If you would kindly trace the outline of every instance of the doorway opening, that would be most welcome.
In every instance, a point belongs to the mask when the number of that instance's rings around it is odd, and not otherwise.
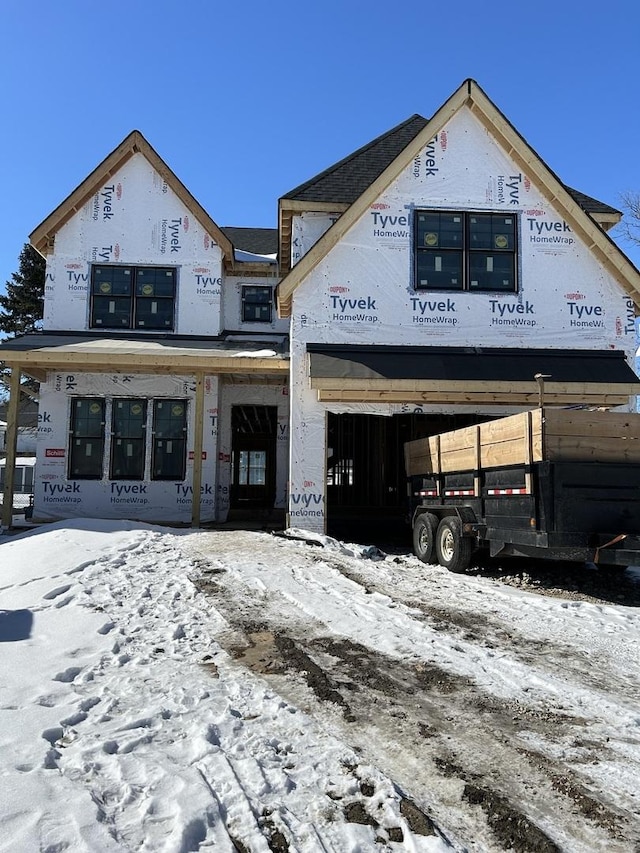
[[[272,509],[275,499],[276,467],[277,406],[265,406],[243,405],[232,407],[232,458],[230,502],[231,509]]]

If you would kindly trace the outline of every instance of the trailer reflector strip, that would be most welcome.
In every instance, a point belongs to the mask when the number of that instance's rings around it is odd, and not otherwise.
[[[516,495],[527,494],[526,486],[522,488],[516,488],[494,489],[488,489],[487,494],[491,496],[500,495]]]
[[[459,496],[474,496],[476,492],[472,489],[464,489],[460,490],[445,490],[444,495],[446,497]]]
[[[428,490],[422,490],[417,493],[419,496],[424,497],[437,497],[437,490],[435,489],[432,489]]]

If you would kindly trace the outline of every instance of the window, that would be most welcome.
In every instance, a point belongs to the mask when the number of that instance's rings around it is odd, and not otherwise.
[[[265,450],[240,450],[236,466],[235,453],[232,462],[232,485],[264,485],[266,482],[267,458],[267,454]]]
[[[162,330],[173,330],[174,324],[175,282],[176,278],[175,269],[154,267],[130,267],[110,265],[95,266],[92,267],[91,304],[91,328]]]
[[[184,480],[186,475],[187,401],[182,399],[157,399],[150,401],[140,398],[72,398],[71,403],[69,466],[68,473],[69,479],[102,479],[105,468],[105,457],[108,461],[108,476],[110,480]],[[111,430],[105,436],[105,423],[110,423]]]
[[[105,438],[105,399],[93,398],[74,398],[71,403],[70,441],[69,462],[69,479],[101,479],[102,475]]]
[[[516,259],[517,233],[515,216],[495,213],[474,213],[420,210],[416,212],[415,230],[416,262],[416,289],[436,290],[493,291],[515,292],[516,288]]]
[[[267,286],[242,286],[242,320],[245,322],[271,322],[272,316],[272,288]]]
[[[31,494],[33,490],[34,478],[34,466],[30,465],[22,465],[16,464],[14,471],[14,480],[13,487],[14,495],[23,494]],[[5,471],[5,465],[0,465],[0,491],[4,489]]]
[[[152,480],[183,480],[185,475],[186,445],[186,404],[184,400],[155,400],[153,410]]]
[[[110,468],[110,480],[140,480],[144,479],[145,455],[145,438],[147,411],[147,400],[143,400],[135,399],[114,399],[112,405],[111,463]]]

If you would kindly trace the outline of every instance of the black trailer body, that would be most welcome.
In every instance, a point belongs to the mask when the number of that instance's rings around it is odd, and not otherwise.
[[[600,566],[640,565],[640,459],[633,458],[640,452],[640,415],[611,415],[612,421],[603,420],[609,413],[570,413],[564,417],[559,409],[548,417],[557,433],[545,436],[547,419],[541,410],[462,430],[409,443],[407,463],[415,553],[428,563],[437,560],[452,570],[464,570],[474,548],[487,548],[491,555],[522,556],[593,563]],[[575,434],[575,427],[582,422],[587,438]],[[520,457],[518,464],[499,465],[501,458],[510,462]],[[621,435],[597,435],[620,429]],[[428,468],[426,472],[416,473],[419,467]],[[563,424],[563,417],[570,419],[570,425]]]

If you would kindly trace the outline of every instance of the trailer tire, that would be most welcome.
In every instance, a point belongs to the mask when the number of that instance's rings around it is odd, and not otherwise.
[[[472,551],[472,542],[470,538],[463,535],[461,520],[454,516],[447,516],[441,520],[436,533],[436,551],[438,562],[449,571],[456,573],[463,573],[469,567]]]
[[[431,513],[423,513],[416,519],[413,529],[413,546],[415,555],[423,562],[429,564],[434,564],[436,561],[436,534],[438,527],[438,520],[436,516]]]

